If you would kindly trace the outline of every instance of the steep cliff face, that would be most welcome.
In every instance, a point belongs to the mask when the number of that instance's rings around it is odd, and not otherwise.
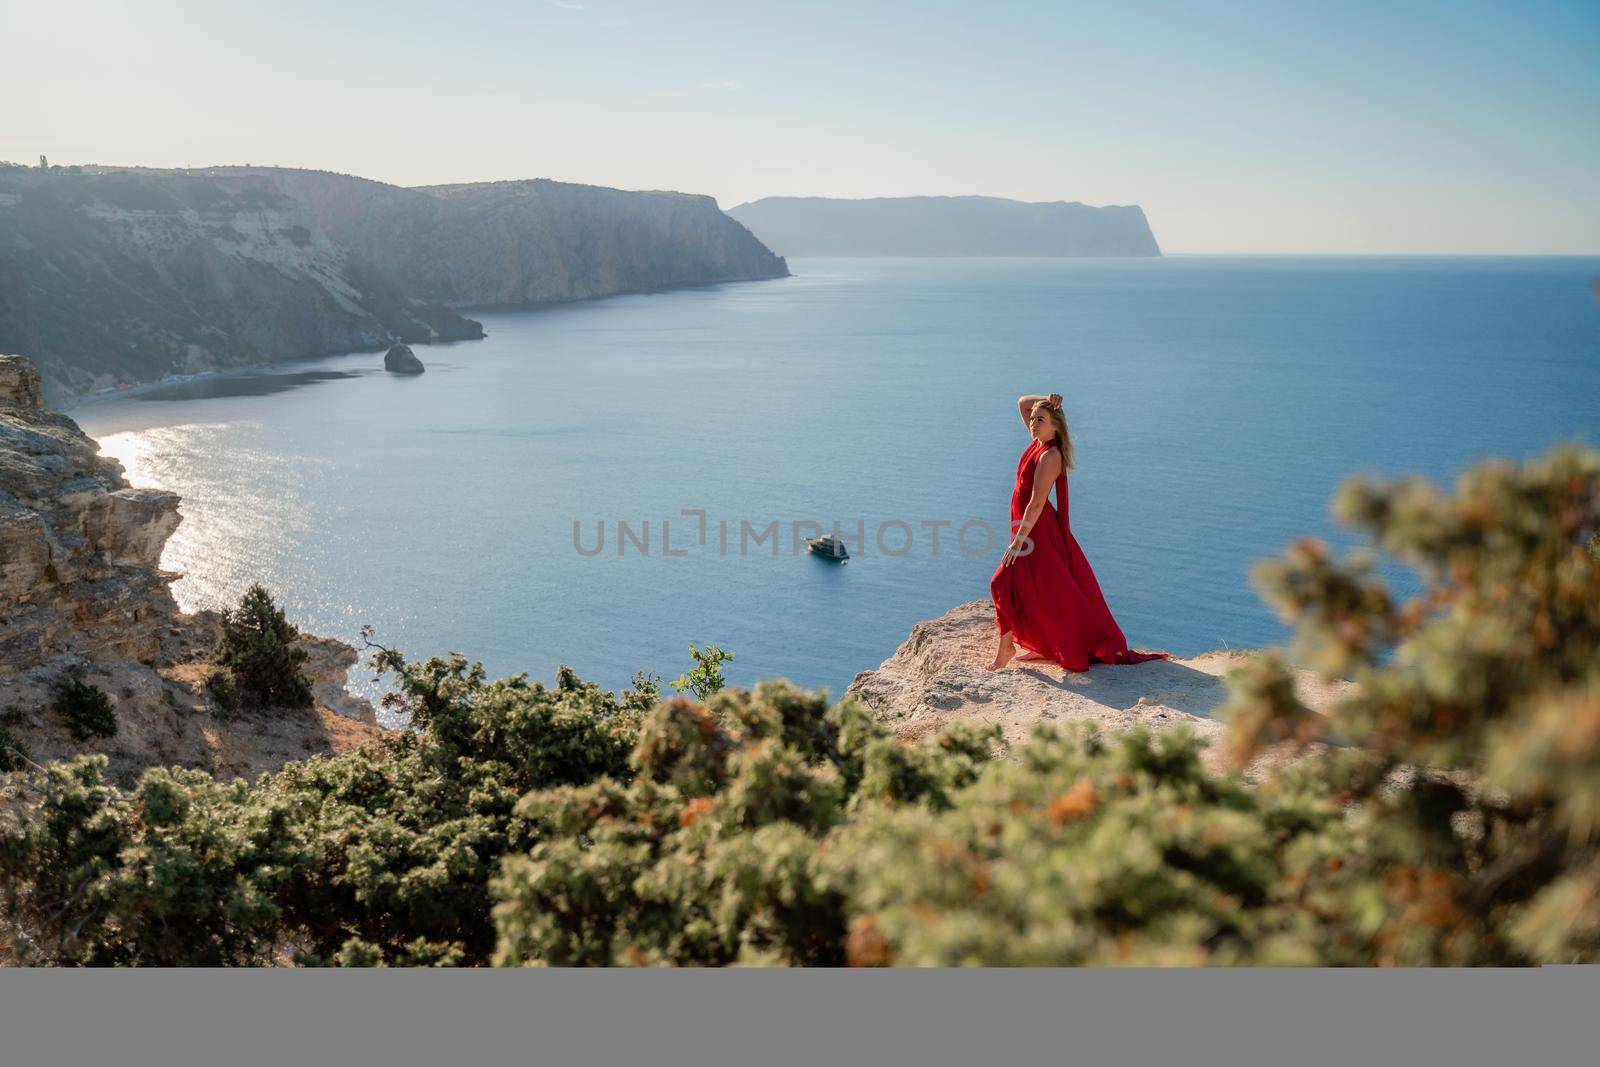
[[[320,224],[337,242],[380,268],[416,297],[460,307],[529,304],[585,299],[624,292],[788,276],[787,266],[744,227],[721,212],[712,198],[673,192],[633,192],[540,179],[400,189],[380,183],[315,172],[285,171],[276,173],[277,184],[311,209]]]
[[[381,271],[331,241],[308,208],[280,190],[270,175],[137,171],[82,173],[0,168],[0,351],[22,352],[36,359],[52,397],[160,375],[386,346],[395,335],[413,343],[483,336],[480,326],[444,307],[413,299]]]
[[[66,416],[42,408],[40,380],[26,360],[0,356],[0,665],[11,668],[34,666],[60,653],[149,658],[158,646],[157,634],[177,612],[158,567],[161,549],[179,521],[175,494],[127,487],[116,461],[99,456],[97,445]]]
[[[1075,202],[1028,203],[991,196],[882,198],[856,200],[809,197],[771,197],[730,208],[728,214],[748,226],[762,242],[785,256],[898,257],[1018,256],[1039,257],[1160,256],[1160,251],[1142,209],[1136,206],[1095,207]]]
[[[954,608],[937,619],[917,623],[906,641],[877,669],[859,673],[847,689],[901,736],[911,740],[954,721],[1001,727],[1008,744],[1021,743],[1035,726],[1089,723],[1109,732],[1143,727],[1157,732],[1182,726],[1209,742],[1222,736],[1224,725],[1210,716],[1228,696],[1223,676],[1249,654],[1242,651],[1213,651],[1190,659],[1157,660],[1133,665],[1096,665],[1086,672],[1068,672],[1050,662],[1016,661],[1000,671],[988,671],[997,636],[993,606],[989,601],[973,601]],[[1327,683],[1312,671],[1296,671],[1297,694],[1313,711],[1328,706],[1347,686]],[[1210,745],[1205,758],[1214,769],[1223,765],[1219,746]],[[1260,764],[1277,762],[1270,754]]]
[[[0,167],[0,349],[34,357],[52,397],[180,372],[356,350],[481,337],[481,325],[458,314],[453,307],[557,302],[634,291],[786,276],[787,266],[707,197],[665,192],[632,192],[540,180],[407,189],[345,175],[273,168],[220,168],[178,171],[97,168],[42,171]]]
[[[97,446],[70,418],[43,407],[41,379],[29,360],[0,355],[0,726],[24,742],[36,762],[86,751],[107,751],[124,772],[154,763],[178,763],[246,777],[315,751],[347,747],[377,735],[372,709],[344,693],[344,671],[356,661],[353,649],[332,640],[304,637],[319,706],[312,712],[271,712],[219,722],[204,691],[205,657],[216,641],[217,616],[180,613],[168,587],[176,575],[159,570],[160,551],[180,520],[176,494],[128,487],[117,461],[99,455]],[[48,709],[52,685],[70,670],[111,695],[120,722],[116,738],[77,742]]]

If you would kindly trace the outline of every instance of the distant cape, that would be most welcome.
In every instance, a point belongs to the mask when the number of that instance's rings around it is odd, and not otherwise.
[[[750,229],[760,241],[780,256],[935,257],[992,256],[1068,257],[1081,256],[1159,256],[1161,252],[1140,206],[1094,207],[1076,202],[1028,202],[981,196],[925,197],[838,199],[815,197],[771,197],[732,207],[726,213]]]

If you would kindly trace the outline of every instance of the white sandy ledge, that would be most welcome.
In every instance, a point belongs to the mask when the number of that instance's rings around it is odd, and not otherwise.
[[[1226,727],[1210,716],[1228,697],[1222,675],[1251,655],[1246,651],[1213,651],[1188,659],[1157,660],[1133,665],[1095,665],[1086,672],[1069,672],[1049,662],[1020,662],[994,672],[984,669],[992,659],[996,635],[993,606],[988,600],[961,604],[937,619],[917,623],[907,640],[878,669],[859,673],[846,691],[859,698],[900,735],[910,740],[954,722],[1001,726],[1008,745],[1023,740],[1036,723],[1094,722],[1109,732],[1143,726],[1159,731],[1186,724],[1207,741],[1218,739]],[[1328,682],[1312,671],[1295,669],[1299,699],[1314,710],[1321,710],[1352,687],[1349,682]],[[1221,766],[1219,746],[1209,745],[1206,762],[1214,768]]]

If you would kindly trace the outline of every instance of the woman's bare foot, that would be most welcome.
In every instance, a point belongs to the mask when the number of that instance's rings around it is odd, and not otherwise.
[[[991,671],[997,670],[1007,665],[1016,654],[1017,650],[1010,633],[1001,635],[994,660],[987,669]]]
[[[1024,650],[1019,653],[1016,658],[1020,661],[1030,662],[1047,660],[1051,657],[1029,650]]]

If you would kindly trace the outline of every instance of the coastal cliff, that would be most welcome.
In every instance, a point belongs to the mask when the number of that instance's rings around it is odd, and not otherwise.
[[[535,304],[579,300],[626,292],[788,276],[787,264],[718,207],[711,197],[672,192],[620,190],[540,179],[402,188],[317,171],[272,171],[276,184],[313,211],[320,226],[338,243],[370,262],[416,297],[457,307]]]
[[[350,176],[279,168],[227,167],[187,170],[84,167],[40,169],[0,166],[0,349],[32,357],[53,401],[105,387],[186,373],[328,354],[483,337],[482,326],[453,309],[473,305],[519,305],[583,299],[625,292],[787,276],[787,266],[707,197],[665,192],[630,192],[540,180],[407,189]]]
[[[251,777],[313,752],[345,750],[379,735],[372,708],[344,690],[345,672],[357,661],[354,649],[331,639],[302,636],[317,705],[309,711],[240,712],[236,718],[218,717],[206,692],[207,659],[220,627],[216,613],[181,613],[168,588],[177,575],[158,569],[163,546],[180,521],[178,496],[169,492],[128,487],[118,461],[98,455],[98,446],[68,417],[44,407],[40,375],[26,358],[0,355],[0,726],[23,743],[32,759],[40,763],[86,751],[106,752],[122,774],[159,763],[201,767],[223,777]],[[86,741],[74,739],[49,708],[53,686],[70,673],[110,695],[118,722],[115,737]]]
[[[727,213],[747,226],[765,244],[784,256],[893,257],[1103,257],[1160,256],[1160,249],[1142,209],[1137,206],[1091,206],[1076,202],[1025,202],[994,197],[960,196],[847,199],[812,197],[771,197],[732,207]]]
[[[1036,724],[1090,723],[1112,732],[1142,727],[1158,732],[1183,726],[1208,743],[1204,759],[1213,770],[1222,767],[1222,751],[1213,743],[1222,735],[1225,725],[1211,716],[1227,697],[1223,676],[1250,655],[1242,651],[1213,651],[1188,659],[1157,660],[1131,665],[1096,665],[1086,672],[1069,672],[1050,662],[1016,661],[1000,671],[988,671],[996,640],[993,606],[986,600],[961,604],[937,619],[916,623],[906,641],[878,668],[857,674],[845,694],[859,699],[902,738],[910,741],[955,722],[1002,727],[1007,744],[1021,743]],[[1349,689],[1347,683],[1328,683],[1311,671],[1295,670],[1297,695],[1309,709],[1320,711]]]
[[[327,237],[308,208],[285,193],[268,174],[139,171],[73,172],[5,168],[0,177],[0,349],[34,358],[52,400],[98,388],[162,376],[387,346],[394,336],[413,343],[482,337],[482,326],[441,305],[413,299],[382,272]]]

